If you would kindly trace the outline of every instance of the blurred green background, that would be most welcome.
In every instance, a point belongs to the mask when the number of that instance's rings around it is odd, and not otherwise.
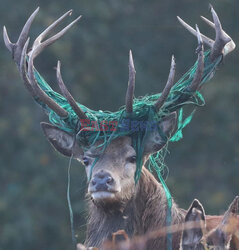
[[[62,73],[66,83],[76,99],[92,109],[117,110],[124,102],[128,76],[128,51],[132,48],[137,72],[136,81],[136,97],[161,91],[167,79],[171,55],[175,55],[177,62],[177,79],[195,62],[196,39],[180,26],[176,19],[177,14],[192,24],[199,23],[202,31],[214,37],[214,33],[200,19],[200,14],[211,18],[208,9],[209,0],[83,0],[34,1],[30,0],[12,1],[0,0],[0,26],[6,25],[11,39],[15,42],[27,18],[36,7],[40,5],[41,9],[30,31],[33,38],[38,34],[57,17],[70,8],[74,9],[73,16],[82,14],[84,18],[59,41],[48,49],[37,59],[38,69],[48,82],[56,89],[54,68],[58,59],[62,60]],[[68,160],[55,152],[44,138],[39,123],[48,119],[25,90],[9,52],[5,49],[1,38],[0,69],[0,230],[0,249],[51,249],[71,249],[71,235],[66,196]],[[184,138],[180,142],[169,145],[170,154],[165,158],[170,171],[167,182],[172,194],[181,207],[186,208],[194,198],[198,198],[204,205],[207,213],[219,214],[225,210],[235,195],[238,195],[239,182],[239,77],[238,73],[239,55],[237,50],[224,60],[214,78],[202,90],[206,100],[206,106],[197,109],[192,122],[184,131]],[[78,240],[83,243],[87,211],[84,201],[86,182],[84,167],[75,161],[72,165],[72,179],[71,194]],[[222,20],[223,26],[237,43],[239,39],[239,0],[215,0],[211,1]]]

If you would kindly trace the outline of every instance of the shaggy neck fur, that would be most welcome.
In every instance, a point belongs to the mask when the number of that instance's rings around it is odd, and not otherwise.
[[[165,220],[167,209],[167,200],[162,186],[146,168],[143,168],[140,180],[136,186],[134,195],[124,208],[118,209],[121,206],[116,206],[111,209],[106,210],[97,206],[91,201],[89,203],[89,215],[86,242],[85,242],[87,246],[100,247],[105,240],[111,238],[112,233],[124,229],[130,238],[136,235],[142,235],[148,232],[159,229],[167,225]],[[183,222],[185,214],[185,211],[178,208],[173,201],[172,210],[172,224],[177,224]],[[166,236],[158,239],[149,241],[147,245],[147,250],[160,249],[166,249]],[[173,249],[178,249],[179,247],[181,233],[173,235]]]

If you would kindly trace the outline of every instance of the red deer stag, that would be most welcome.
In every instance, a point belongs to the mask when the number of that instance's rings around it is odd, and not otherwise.
[[[125,108],[119,111],[121,116],[130,117],[141,114],[141,110],[145,109],[154,114],[156,125],[153,129],[145,132],[141,138],[138,132],[126,131],[124,135],[118,136],[112,131],[106,144],[102,145],[102,141],[104,142],[106,131],[102,131],[103,136],[99,136],[95,143],[88,143],[91,138],[92,128],[83,126],[83,122],[88,119],[95,119],[95,112],[76,102],[67,89],[62,79],[60,69],[60,61],[57,65],[57,79],[62,95],[54,92],[34,68],[34,60],[42,51],[66,33],[72,25],[78,21],[79,17],[55,35],[45,40],[44,39],[66,16],[70,15],[72,11],[66,13],[52,24],[37,37],[33,43],[31,50],[28,50],[29,42],[28,34],[32,23],[39,9],[34,12],[27,21],[16,43],[10,41],[5,26],[3,32],[5,44],[11,53],[26,87],[35,100],[46,110],[53,124],[41,123],[45,135],[54,148],[65,156],[72,157],[84,163],[88,179],[89,215],[85,245],[87,246],[100,247],[105,240],[111,237],[112,233],[122,229],[131,237],[135,235],[142,235],[153,230],[166,226],[166,219],[168,203],[164,188],[144,166],[149,156],[161,150],[177,130],[177,117],[176,110],[184,105],[191,103],[201,85],[213,74],[215,67],[206,75],[205,71],[206,61],[217,66],[224,56],[232,51],[235,47],[234,42],[223,30],[216,12],[211,8],[213,22],[203,18],[207,23],[215,29],[216,37],[214,41],[200,34],[198,27],[194,30],[179,18],[180,22],[192,33],[197,36],[199,44],[197,51],[198,57],[196,64],[196,69],[187,86],[178,85],[174,83],[175,67],[175,61],[173,56],[168,81],[162,93],[149,97],[144,105],[139,106],[139,99],[134,99],[135,77],[135,71],[131,51],[129,59],[129,81],[126,96],[126,103]],[[186,212],[178,207],[172,199],[171,212],[171,225],[183,222]],[[146,249],[166,249],[166,236],[161,238],[149,241]],[[174,233],[172,243],[172,249],[179,249],[181,233]],[[141,176],[139,180],[135,183],[135,172],[137,171],[139,154],[141,154],[140,170]],[[143,140],[143,147],[135,147],[134,135]],[[210,51],[204,54],[203,43],[210,47]],[[100,111],[97,114],[100,121],[104,112]]]

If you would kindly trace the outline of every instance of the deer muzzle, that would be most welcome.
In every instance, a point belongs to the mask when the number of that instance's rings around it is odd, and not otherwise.
[[[109,172],[102,170],[93,175],[93,176],[89,184],[89,188],[88,190],[93,200],[112,199],[116,198],[115,197],[115,194],[119,192],[120,191],[119,188],[117,188],[116,182],[113,177]]]

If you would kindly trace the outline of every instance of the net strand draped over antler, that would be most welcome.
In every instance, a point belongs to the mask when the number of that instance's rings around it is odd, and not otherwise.
[[[128,87],[125,99],[125,106],[116,112],[105,112],[92,110],[79,103],[77,103],[65,86],[61,74],[60,63],[58,60],[56,76],[58,84],[63,95],[54,92],[34,67],[34,60],[43,50],[61,37],[79,20],[81,16],[77,18],[60,31],[48,39],[43,40],[63,19],[72,14],[72,9],[67,12],[54,22],[39,35],[33,43],[32,49],[28,53],[29,37],[29,32],[31,25],[39,10],[38,7],[29,18],[23,28],[17,43],[12,43],[9,38],[5,26],[3,29],[4,40],[6,47],[10,50],[20,72],[22,78],[27,89],[34,98],[48,113],[50,122],[54,125],[70,133],[75,134],[77,139],[81,145],[93,145],[98,140],[103,140],[104,146],[109,145],[110,141],[121,136],[132,136],[132,142],[138,155],[136,177],[140,177],[142,151],[146,134],[146,130],[137,132],[130,127],[125,127],[123,121],[126,117],[135,122],[139,121],[141,122],[156,121],[158,125],[160,120],[171,112],[180,110],[178,118],[178,127],[170,139],[172,141],[176,141],[182,139],[182,130],[190,121],[193,115],[189,115],[183,122],[182,113],[182,106],[190,104],[196,105],[200,105],[204,103],[203,97],[198,91],[206,81],[212,77],[215,70],[222,59],[222,55],[226,55],[235,48],[235,44],[227,34],[223,31],[218,16],[212,7],[213,23],[205,18],[202,19],[215,29],[216,33],[216,39],[214,41],[201,34],[198,28],[194,29],[179,18],[179,22],[198,38],[197,61],[189,71],[181,77],[179,81],[174,82],[176,64],[173,56],[168,79],[165,87],[161,94],[150,95],[140,98],[134,98],[135,80],[135,69],[131,50],[129,53],[129,74]],[[84,127],[82,119],[86,119],[101,128],[101,130],[95,130],[91,123]],[[210,46],[211,50],[204,52],[203,43]],[[157,166],[157,161],[161,161],[159,155],[157,155],[153,165]],[[113,130],[111,130],[110,122],[117,122]],[[100,124],[108,121],[108,131],[106,126]]]
[[[198,53],[197,68],[194,77],[190,85],[187,87],[190,92],[194,92],[198,90],[200,84],[202,79],[204,67],[204,51],[201,34],[196,24],[196,29],[198,42],[197,55]],[[154,105],[157,112],[159,111],[164,104],[168,97],[170,93],[171,88],[175,85],[174,78],[175,77],[176,65],[174,56],[172,56],[171,63],[170,71],[167,83],[160,96]]]
[[[12,54],[13,58],[17,65],[26,87],[32,96],[39,102],[48,106],[48,108],[57,114],[60,118],[64,120],[69,116],[69,112],[74,112],[79,119],[86,119],[87,117],[86,113],[81,108],[82,105],[78,104],[67,89],[62,79],[60,69],[60,61],[57,65],[57,81],[61,91],[66,100],[72,108],[70,111],[61,105],[45,91],[39,83],[39,79],[36,79],[36,75],[39,75],[34,66],[34,59],[47,47],[53,43],[66,33],[80,18],[80,16],[73,21],[58,33],[44,41],[42,41],[65,17],[72,14],[72,10],[68,11],[54,22],[37,37],[33,43],[31,51],[27,53],[29,42],[29,33],[31,25],[39,10],[39,6],[29,18],[23,28],[17,42],[13,44],[10,40],[4,25],[3,34],[5,44]],[[180,103],[185,103],[200,87],[204,71],[204,54],[203,43],[211,47],[210,58],[213,61],[222,54],[225,55],[229,53],[235,48],[235,44],[227,33],[223,30],[219,19],[214,9],[211,7],[213,22],[210,21],[204,17],[201,18],[212,27],[215,29],[216,33],[215,41],[201,34],[198,28],[194,29],[178,17],[178,19],[186,29],[198,37],[198,47],[197,51],[198,57],[196,68],[192,81],[184,88],[183,95],[176,98],[177,103],[168,105],[165,107],[171,107],[174,105],[180,107]],[[175,71],[176,65],[174,57],[172,56],[170,71],[167,83],[164,89],[154,102],[153,105],[157,113],[163,108],[164,104],[171,96],[171,89],[176,88],[177,83],[174,82]],[[135,71],[132,53],[130,50],[129,55],[129,78],[125,101],[126,101],[125,109],[127,113],[132,114],[134,111],[134,106],[138,104],[137,99],[134,103],[135,75]],[[186,96],[185,91],[192,93]]]

